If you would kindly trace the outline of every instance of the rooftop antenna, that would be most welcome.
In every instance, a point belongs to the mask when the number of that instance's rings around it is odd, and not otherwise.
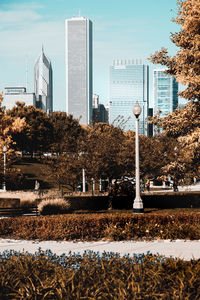
[[[28,92],[28,55],[26,55],[26,92]]]
[[[81,12],[79,8],[79,12],[78,16],[81,17]]]

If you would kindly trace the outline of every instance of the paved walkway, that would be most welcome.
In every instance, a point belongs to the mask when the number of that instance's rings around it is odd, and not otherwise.
[[[149,251],[153,254],[157,254],[164,255],[168,257],[178,257],[187,260],[194,259],[192,258],[199,259],[200,257],[200,240],[194,241],[190,241],[178,240],[174,241],[166,240],[157,240],[148,242],[144,241],[128,241],[112,242],[108,241],[88,242],[70,242],[64,241],[60,242],[52,241],[44,241],[42,242],[34,241],[14,240],[4,239],[0,239],[0,252],[12,249],[18,251],[27,251],[31,253],[35,253],[39,247],[43,250],[51,249],[52,252],[60,255],[64,253],[68,254],[70,250],[73,253],[78,253],[82,254],[85,250],[91,250],[95,252],[117,252],[122,256],[129,253],[130,255],[134,254],[145,253],[145,254]]]
[[[196,192],[200,192],[200,183],[198,183],[194,185],[182,186],[178,186],[178,191],[181,192],[191,192],[189,191]],[[152,193],[163,192],[173,192],[173,187],[168,188],[170,187],[160,186],[152,186],[150,189],[150,190]],[[152,187],[153,191],[151,189]],[[146,191],[145,193],[147,193]]]

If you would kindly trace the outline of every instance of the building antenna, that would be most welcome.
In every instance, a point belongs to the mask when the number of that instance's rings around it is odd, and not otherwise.
[[[79,17],[81,17],[81,12],[79,8]]]
[[[26,55],[26,93],[28,90],[28,55]]]

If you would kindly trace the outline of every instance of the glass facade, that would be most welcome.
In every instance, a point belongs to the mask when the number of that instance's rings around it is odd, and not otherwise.
[[[159,110],[160,112],[160,116],[163,117],[169,113],[173,112],[177,107],[178,105],[178,84],[176,81],[176,79],[169,74],[164,73],[164,69],[156,69],[152,72],[154,72],[153,76],[154,84],[154,116]]]
[[[110,100],[109,119],[109,123],[115,126],[120,126],[124,131],[131,130],[135,131],[135,117],[133,114],[133,108],[137,100],[142,108],[142,112],[139,119],[139,134],[146,134],[146,124],[147,112],[149,101],[149,66],[142,64],[135,64],[130,61],[119,61],[114,61],[113,65],[110,68]]]
[[[36,97],[36,106],[41,109],[49,113],[53,111],[53,75],[51,63],[50,61],[44,53],[43,49],[42,47],[42,51],[38,59],[35,64],[34,71],[34,90]]]

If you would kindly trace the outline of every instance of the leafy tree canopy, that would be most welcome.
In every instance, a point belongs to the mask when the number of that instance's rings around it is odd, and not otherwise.
[[[179,94],[187,99],[192,100],[200,100],[200,69],[199,65],[200,57],[200,0],[187,0],[183,1],[177,1],[177,7],[178,11],[177,16],[173,21],[182,27],[179,32],[173,33],[171,35],[171,40],[179,49],[175,56],[170,56],[167,49],[163,48],[151,55],[150,60],[154,63],[163,65],[167,67],[167,71],[166,72],[174,76],[178,81],[187,86],[187,88]]]
[[[27,151],[31,153],[39,151],[48,151],[50,143],[52,132],[52,127],[48,117],[47,113],[30,105],[31,106],[26,106],[25,103],[17,102],[15,106],[10,110],[7,111],[7,115],[13,117],[24,118],[26,122],[26,125],[23,130],[19,133],[13,134],[13,138],[15,141],[18,149]]]
[[[20,118],[7,115],[5,111],[5,107],[2,106],[3,97],[1,93],[0,96],[0,152],[1,154],[3,150],[3,146],[6,145],[8,149],[12,147],[13,145],[12,135],[15,133],[17,133],[21,132],[26,125],[25,120],[24,118]]]
[[[72,115],[68,115],[64,112],[54,112],[49,115],[49,119],[53,129],[51,146],[52,152],[60,153],[65,152],[73,152],[76,150],[78,141],[82,137],[84,133],[84,129],[80,126],[78,120],[74,119],[73,119]]]

